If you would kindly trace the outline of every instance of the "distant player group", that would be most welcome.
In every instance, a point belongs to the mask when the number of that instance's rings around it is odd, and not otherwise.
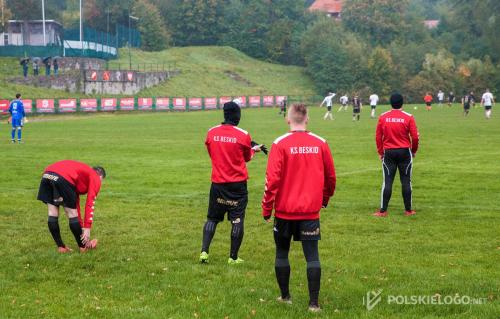
[[[484,109],[486,119],[491,119],[492,108],[495,102],[493,95],[487,87],[481,98],[480,104]],[[463,109],[463,115],[468,116],[470,112],[471,107],[477,107],[476,102],[476,98],[473,91],[468,92],[464,92],[460,101],[462,105]],[[427,112],[432,110],[433,95],[429,92],[427,92],[423,99],[426,105]],[[445,93],[440,89],[436,95],[438,103],[438,106],[442,107],[445,102]],[[448,107],[451,107],[453,103],[455,103],[456,98],[454,93],[451,90],[448,95],[447,101]]]

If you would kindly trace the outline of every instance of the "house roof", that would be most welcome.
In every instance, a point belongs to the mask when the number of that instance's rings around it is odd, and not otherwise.
[[[341,13],[342,11],[343,1],[341,0],[317,0],[313,2],[313,3],[309,8],[310,11],[321,11],[329,13]]]
[[[425,20],[424,23],[425,26],[430,29],[436,28],[439,25],[440,21],[441,20]]]

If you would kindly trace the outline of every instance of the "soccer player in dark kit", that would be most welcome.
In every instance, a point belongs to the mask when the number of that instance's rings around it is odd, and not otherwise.
[[[405,112],[401,109],[403,105],[403,97],[398,92],[391,96],[390,101],[392,106],[392,110],[384,113],[380,116],[376,130],[376,144],[379,155],[382,161],[383,175],[383,183],[382,187],[380,209],[373,215],[379,217],[386,217],[388,205],[392,194],[392,185],[398,169],[402,186],[402,192],[405,208],[405,215],[409,216],[417,214],[412,208],[412,187],[411,182],[413,159],[418,149],[419,141],[419,136],[414,117],[410,114]]]
[[[360,113],[362,108],[362,104],[360,98],[359,99],[358,95],[355,95],[352,101],[353,111],[353,121],[359,121],[360,119]]]
[[[282,294],[277,300],[284,303],[291,303],[291,296],[289,291],[290,267],[288,256],[292,237],[296,241],[301,241],[303,250],[307,263],[307,276],[309,292],[309,311],[316,312],[320,310],[318,299],[320,290],[321,268],[318,249],[318,240],[320,240],[320,210],[328,205],[329,199],[334,193],[336,182],[335,170],[331,151],[325,139],[307,131],[308,117],[307,108],[302,104],[294,104],[289,108],[288,119],[290,132],[274,140],[269,158],[266,173],[266,180],[264,197],[262,201],[262,213],[265,220],[269,222],[274,209],[275,214],[274,225],[274,237],[276,248],[275,270],[277,281]]]
[[[64,160],[55,163],[47,167],[42,176],[38,194],[38,199],[48,205],[48,228],[54,240],[58,247],[58,252],[65,253],[73,251],[65,245],[61,237],[58,220],[59,214],[59,207],[62,205],[69,220],[69,225],[70,229],[73,234],[81,252],[96,248],[97,244],[97,239],[90,240],[90,232],[93,222],[95,201],[100,190],[102,181],[107,176],[103,167],[91,167],[83,163],[71,160]],[[83,221],[80,212],[80,204],[79,195],[87,194],[85,206],[85,216]]]
[[[255,152],[262,151],[267,154],[265,146],[252,142],[249,132],[238,127],[241,116],[240,106],[234,102],[224,103],[224,122],[210,129],[207,134],[205,143],[212,163],[211,185],[207,220],[203,229],[203,236],[201,253],[199,259],[201,263],[209,263],[209,248],[219,222],[223,221],[226,213],[228,213],[228,220],[232,223],[230,255],[227,264],[238,264],[244,261],[237,255],[243,239],[245,211],[248,200],[247,183],[248,175],[246,163],[251,160]]]

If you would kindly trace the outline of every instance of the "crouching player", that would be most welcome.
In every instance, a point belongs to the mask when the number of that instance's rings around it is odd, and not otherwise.
[[[318,248],[318,241],[320,237],[320,209],[326,207],[335,189],[336,179],[333,159],[327,142],[322,138],[306,130],[308,121],[308,115],[307,108],[302,104],[293,104],[290,109],[288,115],[288,122],[290,126],[290,132],[276,139],[273,143],[267,167],[265,191],[262,206],[264,219],[269,222],[274,208],[274,238],[276,246],[275,273],[281,294],[277,301],[291,304],[291,296],[289,290],[290,266],[288,258],[292,236],[295,241],[301,241],[303,250],[307,263],[307,276],[309,292],[309,311],[316,312],[320,310],[318,300],[320,288],[321,269]]]
[[[97,239],[90,240],[90,232],[93,221],[95,201],[100,190],[102,180],[107,176],[103,167],[92,167],[80,162],[69,160],[64,160],[55,163],[47,167],[43,173],[39,189],[38,199],[48,205],[48,228],[57,246],[60,253],[67,253],[73,251],[65,245],[61,237],[58,220],[59,214],[59,207],[62,205],[69,220],[69,227],[72,232],[81,252],[96,248],[97,244]],[[81,220],[79,195],[87,194],[84,220]]]
[[[209,263],[209,248],[219,222],[223,221],[227,211],[228,215],[228,220],[232,223],[230,255],[227,264],[238,264],[244,262],[238,255],[244,233],[244,224],[245,212],[248,201],[247,183],[248,175],[246,163],[251,160],[255,152],[265,151],[265,147],[252,142],[251,138],[248,132],[238,127],[241,116],[241,110],[238,104],[234,102],[224,103],[224,122],[212,128],[208,131],[205,143],[212,163],[211,185],[207,220],[203,229],[202,249],[199,259],[200,263]]]

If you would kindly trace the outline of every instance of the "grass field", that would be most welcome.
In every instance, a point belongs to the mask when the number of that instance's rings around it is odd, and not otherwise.
[[[352,123],[349,112],[335,113],[336,121],[322,121],[323,109],[311,108],[310,130],[328,139],[336,164],[338,187],[329,207],[322,212],[322,237],[320,251],[323,273],[320,300],[324,311],[319,314],[307,314],[307,289],[304,260],[300,246],[294,242],[290,258],[292,267],[291,290],[295,304],[288,306],[277,303],[278,290],[274,275],[274,246],[271,226],[262,222],[260,207],[267,158],[261,153],[249,164],[249,198],[245,236],[240,255],[247,263],[233,267],[227,265],[230,226],[227,222],[219,226],[211,249],[211,264],[197,264],[210,182],[210,163],[203,143],[207,129],[221,121],[222,112],[111,114],[34,118],[24,129],[26,145],[9,145],[10,128],[1,123],[0,223],[0,318],[396,318],[498,318],[500,311],[499,297],[500,277],[500,207],[500,119],[498,113],[487,122],[480,109],[474,109],[469,118],[463,118],[458,105],[450,109],[414,110],[421,137],[421,149],[415,159],[413,180],[416,217],[404,217],[399,184],[396,180],[388,218],[379,220],[371,216],[379,202],[381,179],[380,163],[374,145],[375,120],[369,120],[366,107],[360,123]],[[93,236],[101,240],[98,249],[87,254],[58,255],[47,228],[46,207],[35,199],[41,172],[49,163],[68,158],[104,166],[108,173],[97,203]],[[487,299],[483,305],[400,305],[383,302],[368,312],[361,301],[369,290],[383,289],[382,295],[468,296]],[[288,129],[275,109],[243,110],[241,127],[249,130],[255,140],[269,145]],[[59,222],[67,245],[76,248],[63,216]]]

